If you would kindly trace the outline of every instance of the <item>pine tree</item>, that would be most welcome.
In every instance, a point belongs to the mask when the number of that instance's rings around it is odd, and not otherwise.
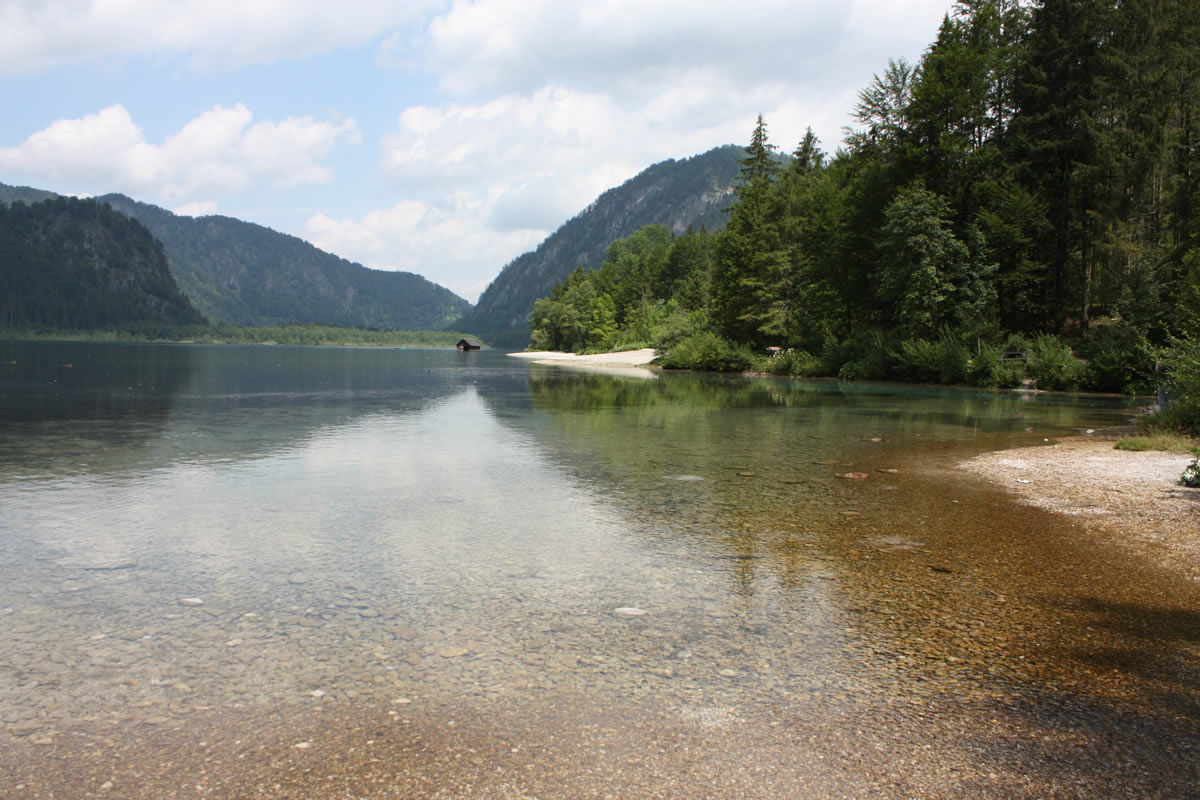
[[[758,344],[775,335],[771,307],[787,255],[779,230],[779,203],[774,183],[781,169],[772,154],[776,147],[768,142],[766,123],[760,113],[742,161],[742,183],[737,189],[737,202],[731,207],[728,225],[718,239],[716,266],[713,288],[714,309],[717,323],[722,333],[734,341]]]

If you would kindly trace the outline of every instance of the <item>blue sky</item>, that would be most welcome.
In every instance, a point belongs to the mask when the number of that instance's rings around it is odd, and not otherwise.
[[[811,124],[827,152],[837,148],[858,92],[891,58],[919,59],[951,4],[945,0],[891,0],[707,2],[703,0],[486,0],[446,2],[442,0],[0,0],[0,181],[81,196],[118,192],[186,214],[220,213],[273,227],[369,267],[415,271],[473,301],[506,263],[537,244],[601,193],[661,159],[687,157],[722,144],[747,142],[757,113],[765,114],[772,142],[790,152]]]

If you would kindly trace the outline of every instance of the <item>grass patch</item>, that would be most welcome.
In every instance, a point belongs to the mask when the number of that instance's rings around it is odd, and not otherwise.
[[[1148,451],[1190,452],[1198,445],[1197,441],[1191,437],[1184,434],[1173,432],[1155,432],[1150,434],[1122,437],[1114,443],[1114,449],[1137,452]]]

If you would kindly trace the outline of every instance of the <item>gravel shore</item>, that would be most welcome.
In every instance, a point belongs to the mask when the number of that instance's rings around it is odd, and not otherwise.
[[[1179,477],[1193,457],[1184,453],[1136,452],[1113,449],[1115,437],[1083,437],[1060,440],[1050,445],[984,453],[958,465],[1006,488],[1026,503],[1077,518],[1098,534],[1111,538],[1173,570],[1179,570],[1195,581],[1200,581],[1200,490],[1179,485]]]

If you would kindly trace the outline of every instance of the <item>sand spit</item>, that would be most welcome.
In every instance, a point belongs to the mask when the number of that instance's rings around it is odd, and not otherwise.
[[[630,377],[651,378],[657,377],[656,373],[645,367],[657,356],[653,347],[629,351],[581,355],[557,351],[537,351],[508,353],[512,357],[525,359],[541,365],[559,366]]]

